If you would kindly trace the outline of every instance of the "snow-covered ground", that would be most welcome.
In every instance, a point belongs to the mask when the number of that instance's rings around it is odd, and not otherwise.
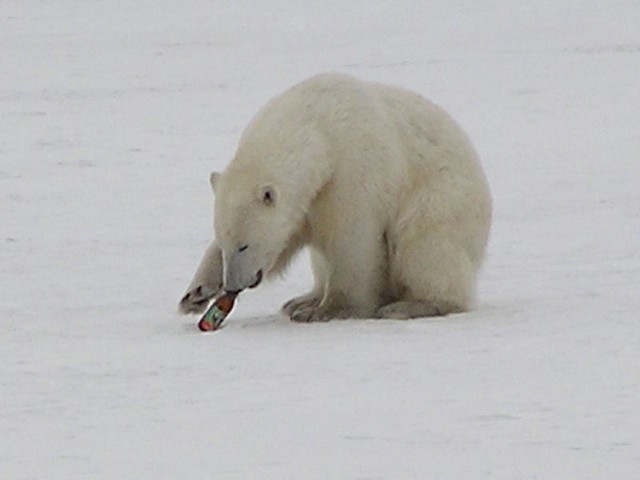
[[[205,0],[114,2],[5,0],[0,23],[0,479],[339,479],[635,479],[640,469],[640,10],[636,0],[456,1],[285,1]],[[179,317],[174,310],[212,233],[208,173],[227,164],[243,126],[268,98],[309,75],[331,69],[415,89],[448,109],[469,132],[482,156],[494,192],[495,222],[477,309],[464,315],[412,321],[341,321],[309,325],[292,324],[277,314],[280,303],[310,286],[309,269],[302,258],[285,279],[244,294],[222,332],[199,334],[192,318]]]

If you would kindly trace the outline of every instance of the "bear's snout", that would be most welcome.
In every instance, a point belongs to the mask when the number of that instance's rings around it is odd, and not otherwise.
[[[237,251],[229,254],[223,253],[223,287],[226,292],[239,292],[248,288],[255,288],[261,283],[263,275],[263,270],[255,261],[255,256],[251,255],[247,255],[247,251]]]

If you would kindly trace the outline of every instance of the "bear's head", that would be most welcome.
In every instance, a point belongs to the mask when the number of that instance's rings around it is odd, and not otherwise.
[[[277,182],[264,180],[261,175],[256,176],[255,171],[240,169],[227,169],[224,174],[212,173],[210,179],[215,196],[214,226],[216,241],[222,251],[223,261],[223,283],[225,291],[236,292],[257,286],[265,275],[272,273],[284,251],[288,248],[291,237],[295,235],[297,227],[296,215],[291,207]]]

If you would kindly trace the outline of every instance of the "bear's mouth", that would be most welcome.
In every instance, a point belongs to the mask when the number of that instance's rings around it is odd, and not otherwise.
[[[261,268],[256,274],[256,279],[248,288],[252,289],[257,287],[261,282],[263,278],[263,272]]]

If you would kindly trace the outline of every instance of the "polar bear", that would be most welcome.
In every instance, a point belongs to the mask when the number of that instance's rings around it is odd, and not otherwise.
[[[469,310],[473,305],[476,281],[486,248],[491,222],[491,195],[478,157],[467,136],[447,113],[418,94],[396,87],[366,82],[341,74],[323,74],[311,77],[270,101],[248,125],[241,137],[236,155],[222,174],[212,173],[211,182],[215,195],[214,228],[216,234],[178,307],[184,313],[198,313],[219,291],[238,291],[257,286],[262,279],[282,272],[299,249],[309,247],[315,284],[310,292],[287,302],[282,309],[294,322],[324,321],[336,318],[408,318],[443,315]]]

